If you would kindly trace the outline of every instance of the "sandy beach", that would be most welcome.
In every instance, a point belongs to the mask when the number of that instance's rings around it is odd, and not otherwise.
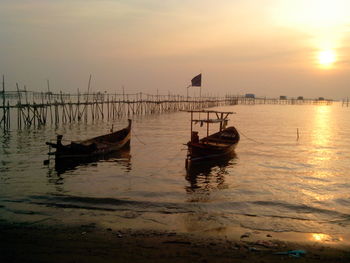
[[[93,223],[76,226],[65,226],[31,225],[8,223],[0,223],[0,262],[4,263],[11,262],[105,262],[328,262],[350,262],[350,248],[345,246],[334,246],[317,243],[297,243],[275,240],[270,234],[263,239],[253,241],[243,235],[240,239],[216,238],[183,233],[160,231],[103,228]],[[306,254],[296,255],[280,255],[276,253],[292,250],[302,250]]]

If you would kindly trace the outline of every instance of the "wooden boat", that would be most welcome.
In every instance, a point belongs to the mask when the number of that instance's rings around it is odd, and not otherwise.
[[[191,113],[191,140],[187,144],[188,148],[188,152],[186,162],[186,169],[191,162],[198,161],[205,159],[211,159],[219,157],[226,155],[230,153],[234,150],[240,139],[240,135],[234,126],[226,128],[228,121],[228,116],[235,112],[224,112],[203,110],[199,111],[187,111]],[[199,140],[198,132],[193,130],[193,124],[195,123],[206,124],[207,126],[207,136]],[[220,126],[219,131],[213,134],[209,135],[209,125],[217,122]],[[200,119],[193,119],[193,113],[197,113],[206,115],[206,118]],[[214,114],[216,118],[210,118]]]
[[[45,143],[51,147],[56,148],[56,152],[48,153],[51,155],[55,155],[56,161],[57,159],[78,158],[92,158],[90,157],[105,155],[109,153],[118,151],[130,145],[131,131],[131,125],[132,121],[129,119],[129,123],[127,127],[121,130],[113,132],[113,127],[111,133],[104,135],[81,141],[73,141],[67,145],[62,144],[63,135],[58,135],[56,143],[47,142]]]

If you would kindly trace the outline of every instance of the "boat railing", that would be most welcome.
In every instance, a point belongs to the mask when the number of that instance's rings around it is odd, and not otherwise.
[[[201,123],[201,127],[205,122],[207,125],[207,136],[209,136],[209,124],[213,124],[216,123],[220,124],[219,131],[220,132],[224,129],[225,129],[227,124],[229,120],[228,118],[230,114],[234,114],[237,112],[229,112],[210,110],[188,110],[185,112],[191,113],[191,128],[190,132],[191,136],[191,141],[193,141],[193,124]],[[194,113],[199,113],[199,115],[202,113],[206,115],[206,118],[194,118]],[[216,118],[212,118],[212,117],[215,113]]]

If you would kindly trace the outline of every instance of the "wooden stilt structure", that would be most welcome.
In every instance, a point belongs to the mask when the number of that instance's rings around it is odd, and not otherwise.
[[[184,110],[200,110],[213,107],[242,104],[272,104],[295,105],[313,104],[314,105],[331,105],[333,100],[305,99],[281,99],[261,97],[262,98],[246,98],[245,96],[231,95],[227,95],[224,97],[210,96],[193,97],[169,94],[165,95],[160,95],[158,91],[156,95],[142,93],[130,94],[126,94],[123,86],[122,90],[122,94],[110,94],[90,91],[91,81],[91,76],[90,74],[87,93],[81,93],[78,89],[76,94],[57,93],[53,93],[50,88],[50,84],[47,80],[47,92],[35,92],[27,91],[25,85],[22,91],[17,83],[16,85],[17,91],[5,91],[5,76],[2,77],[2,91],[0,91],[0,99],[2,99],[2,104],[0,101],[0,127],[4,130],[9,130],[11,125],[10,111],[14,111],[12,119],[17,121],[17,129],[40,126],[50,124],[58,125],[62,123],[84,122],[104,120],[114,120],[119,118],[140,115],[157,114],[173,112]],[[349,100],[347,99],[342,106],[349,106]]]

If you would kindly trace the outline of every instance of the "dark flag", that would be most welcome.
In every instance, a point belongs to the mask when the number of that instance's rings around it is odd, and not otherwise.
[[[201,81],[202,75],[200,74],[196,76],[191,80],[192,86],[196,86],[201,87]]]

